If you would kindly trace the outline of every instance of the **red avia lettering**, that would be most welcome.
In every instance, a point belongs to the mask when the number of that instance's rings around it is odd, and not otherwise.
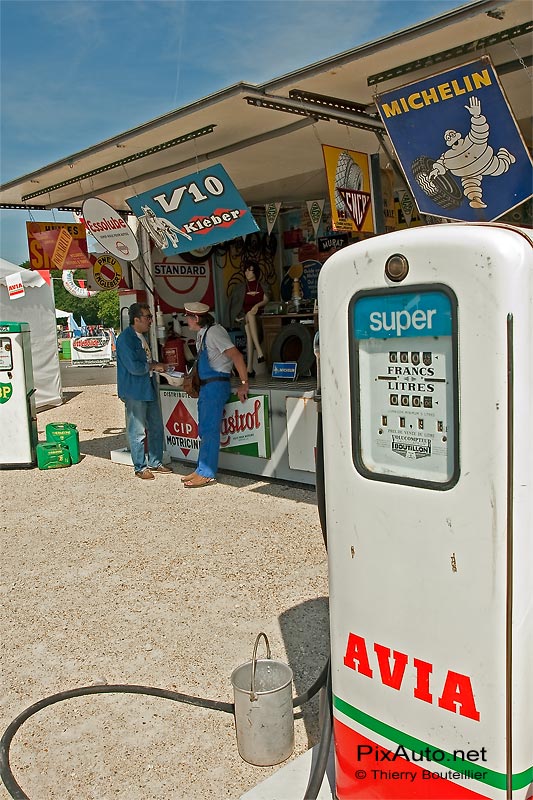
[[[437,702],[439,707],[454,713],[479,721],[480,715],[476,707],[470,676],[448,670],[441,694]],[[395,650],[391,652],[390,648],[375,643],[373,647],[377,661],[377,666],[382,684],[397,690],[401,689],[407,664],[409,660],[408,655]],[[365,639],[350,632],[343,665],[369,678],[374,678],[374,671],[371,667]],[[430,691],[430,677],[434,667],[431,663],[413,658],[412,663],[415,670],[416,682],[413,691],[413,697],[428,703],[433,703],[433,695]]]
[[[261,404],[261,399],[255,399],[254,408],[253,412],[241,413],[237,410],[229,417],[224,416],[221,425],[221,435],[225,436],[241,432],[247,430],[252,430],[260,428],[259,411]]]

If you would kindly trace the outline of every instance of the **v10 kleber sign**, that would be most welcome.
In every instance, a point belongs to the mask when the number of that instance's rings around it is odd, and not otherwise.
[[[179,254],[239,237],[259,230],[254,218],[222,165],[216,164],[206,169],[126,200],[128,204],[156,245],[166,256]]]

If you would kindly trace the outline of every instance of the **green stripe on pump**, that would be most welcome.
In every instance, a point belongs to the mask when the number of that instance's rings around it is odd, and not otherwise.
[[[364,712],[356,708],[334,695],[333,700],[334,707],[345,715],[372,731],[406,749],[418,753],[423,750],[428,759],[457,772],[465,773],[475,768],[484,772],[485,777],[476,780],[499,789],[506,790],[507,778],[506,774],[494,771],[487,768],[484,762],[473,762],[455,758],[452,754],[431,745],[372,717]],[[533,766],[520,773],[512,775],[512,789],[517,790],[529,785],[533,779]],[[435,751],[440,755],[444,752],[445,758],[434,758]]]

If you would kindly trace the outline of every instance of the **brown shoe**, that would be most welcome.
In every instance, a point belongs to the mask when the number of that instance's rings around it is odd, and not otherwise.
[[[173,473],[173,470],[161,464],[156,468],[151,468],[151,472],[158,474],[169,474]]]
[[[199,488],[215,483],[215,478],[211,478],[195,474],[195,476],[189,480],[184,483],[184,487],[189,488]]]
[[[156,478],[155,477],[151,470],[147,469],[144,470],[139,472],[135,472],[135,476],[144,480],[153,480]]]
[[[189,481],[195,477],[196,477],[197,473],[195,472],[193,472],[189,474],[181,477],[181,482],[184,483],[188,481]]]

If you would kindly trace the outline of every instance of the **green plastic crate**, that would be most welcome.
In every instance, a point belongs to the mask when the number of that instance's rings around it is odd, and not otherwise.
[[[71,457],[68,447],[58,442],[41,442],[36,445],[37,464],[39,469],[44,470],[68,467],[71,463]]]
[[[46,425],[46,440],[49,442],[59,442],[67,446],[70,453],[71,463],[76,464],[80,461],[79,438],[79,434],[76,425],[69,423],[50,423]]]

